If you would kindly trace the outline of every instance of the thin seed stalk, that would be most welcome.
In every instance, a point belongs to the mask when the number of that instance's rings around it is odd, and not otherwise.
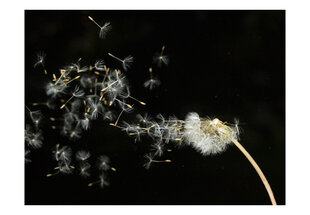
[[[249,161],[252,165],[258,174],[264,185],[267,191],[271,201],[272,205],[277,205],[273,192],[268,182],[268,181],[264,175],[262,171],[258,165],[252,157],[246,150],[237,140],[233,139],[232,140],[232,141],[245,156]]]

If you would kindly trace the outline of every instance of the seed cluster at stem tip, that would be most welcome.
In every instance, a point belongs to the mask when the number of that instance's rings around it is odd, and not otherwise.
[[[239,132],[238,125],[230,126],[216,118],[211,120],[207,118],[200,118],[197,113],[192,112],[188,114],[185,120],[184,129],[184,136],[186,143],[190,145],[200,152],[204,155],[214,154],[219,153],[225,150],[227,146],[231,143],[233,139],[238,139]]]

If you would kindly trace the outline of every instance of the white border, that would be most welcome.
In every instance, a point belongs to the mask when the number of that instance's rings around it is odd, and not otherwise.
[[[242,0],[226,0],[206,1],[197,3],[201,1],[177,1],[157,0],[152,2],[132,0],[123,1],[91,0],[81,2],[57,0],[49,1],[18,1],[1,1],[1,17],[0,21],[1,31],[1,70],[0,74],[1,100],[1,149],[0,156],[1,160],[0,195],[0,214],[63,214],[67,213],[82,214],[100,213],[105,214],[229,214],[291,214],[309,210],[309,188],[310,180],[309,155],[310,143],[308,139],[309,105],[310,96],[309,83],[309,65],[310,57],[309,53],[310,27],[309,8],[306,1],[290,1],[262,0],[256,1]],[[287,74],[286,78],[287,86],[286,103],[287,101],[286,162],[286,206],[275,207],[261,206],[137,206],[24,206],[23,141],[24,81],[24,9],[165,9],[286,9],[287,47]]]

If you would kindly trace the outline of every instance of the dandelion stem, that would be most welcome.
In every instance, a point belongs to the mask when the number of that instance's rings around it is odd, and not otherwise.
[[[123,63],[124,61],[121,59],[115,56],[110,53],[108,53],[108,55],[117,60]]]
[[[138,102],[143,105],[145,105],[147,104],[131,96],[127,96],[130,98]]]
[[[31,113],[33,112],[25,105],[26,109]]]
[[[152,68],[149,68],[150,75],[150,79],[152,79]]]
[[[66,104],[75,96],[72,96],[59,108],[62,109],[66,106]]]
[[[80,78],[80,76],[76,76],[76,77],[67,82],[66,85],[70,83],[75,80]]]
[[[123,108],[117,119],[115,123],[114,122],[114,126],[116,126],[124,110]]]
[[[120,80],[117,80],[113,82],[106,87],[102,89],[101,88],[101,92],[105,91],[107,89],[119,81]]]
[[[171,162],[171,160],[152,160],[152,162],[160,163],[167,162]]]
[[[101,29],[102,28],[92,17],[88,16],[89,19],[93,22]]]
[[[88,184],[89,187],[94,186],[92,185],[96,184],[100,183],[100,180],[93,182]]]
[[[232,140],[232,141],[245,156],[249,161],[252,165],[260,177],[267,191],[269,196],[272,203],[272,205],[277,205],[273,192],[267,180],[262,171],[258,165],[248,152],[246,150],[237,140],[233,139]]]
[[[160,56],[162,56],[165,48],[164,44],[162,47]]]

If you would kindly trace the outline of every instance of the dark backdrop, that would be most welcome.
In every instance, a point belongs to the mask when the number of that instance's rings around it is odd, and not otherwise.
[[[107,56],[108,51],[122,57],[132,54],[135,59],[133,66],[126,74],[130,83],[132,95],[146,102],[148,106],[142,107],[137,104],[135,113],[147,113],[154,115],[161,113],[165,116],[174,115],[183,120],[188,112],[194,111],[203,116],[217,117],[224,121],[232,122],[235,117],[240,119],[242,129],[241,142],[258,163],[268,179],[279,204],[285,204],[285,11],[25,11],[25,103],[29,106],[34,102],[46,100],[44,87],[51,78],[51,73],[57,73],[59,68],[76,61],[81,57],[83,65],[88,65],[99,59],[104,59],[110,67],[120,67],[116,61]],[[53,116],[53,112],[45,108],[40,108],[44,114],[44,147],[31,152],[32,163],[25,165],[25,204],[270,204],[267,193],[257,174],[242,153],[234,146],[229,147],[224,153],[214,156],[202,156],[193,149],[187,146],[179,148],[169,147],[174,151],[165,153],[164,159],[171,159],[172,163],[152,166],[150,170],[143,169],[143,156],[149,149],[150,139],[144,137],[139,144],[117,129],[100,120],[93,123],[90,131],[84,133],[82,138],[76,142],[71,142],[56,131],[50,129],[48,117]],[[104,189],[97,187],[87,188],[88,183],[97,179],[96,171],[90,179],[84,180],[75,175],[46,178],[46,174],[52,172],[56,164],[52,157],[52,150],[57,143],[69,145],[75,150],[86,149],[92,153],[92,163],[98,155],[107,154],[118,171],[110,175],[110,186]],[[152,63],[153,54],[160,51],[162,45],[166,45],[166,52],[170,58],[169,67],[156,68]],[[143,83],[148,77],[148,69],[152,65],[155,73],[160,79],[162,83],[159,88],[151,92],[143,87]],[[109,20],[113,27],[105,39],[98,39],[99,28],[86,17],[91,15],[99,24]],[[46,59],[47,76],[39,69],[33,69],[37,51],[43,51],[47,54]]]

